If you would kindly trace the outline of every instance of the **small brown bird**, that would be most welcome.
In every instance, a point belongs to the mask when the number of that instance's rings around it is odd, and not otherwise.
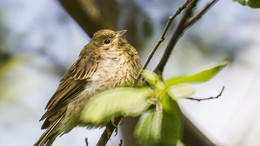
[[[33,146],[51,145],[57,136],[67,133],[77,126],[84,126],[88,127],[88,125],[80,120],[81,113],[84,106],[93,95],[104,90],[126,85],[131,86],[141,68],[140,61],[137,52],[123,37],[127,30],[119,31],[114,31],[105,29],[96,32],[93,37],[80,53],[79,58],[62,77],[58,88],[48,103],[45,109],[47,110],[40,120],[45,120],[41,128],[43,129],[47,129]]]

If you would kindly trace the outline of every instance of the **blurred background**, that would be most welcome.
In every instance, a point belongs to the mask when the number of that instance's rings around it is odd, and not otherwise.
[[[168,0],[145,0],[141,1],[135,0],[114,0],[105,2],[101,0],[85,0],[94,16],[104,18],[99,21],[89,20],[85,21],[80,19],[76,21],[84,21],[85,25],[80,25],[66,12],[73,9],[62,0],[40,0],[36,2],[32,0],[0,0],[0,145],[33,145],[43,132],[40,128],[42,123],[38,121],[44,112],[44,107],[58,86],[59,80],[62,75],[77,59],[80,51],[89,41],[92,33],[100,27],[107,27],[119,30],[128,29],[127,39],[138,51],[143,63],[158,39],[169,17],[184,2]],[[193,86],[197,89],[194,97],[203,98],[217,95],[224,85],[226,90],[219,99],[198,102],[183,99],[179,101],[182,110],[197,127],[211,140],[219,145],[240,146],[253,146],[260,145],[260,119],[259,115],[260,105],[260,22],[259,9],[253,9],[239,4],[230,0],[220,1],[210,9],[202,19],[188,29],[178,43],[163,73],[165,79],[192,71],[197,68],[226,58],[230,59],[230,64],[209,82]],[[56,140],[54,146],[85,145],[84,137],[88,137],[89,146],[95,145],[104,129],[88,130],[82,128],[75,128],[69,133]],[[153,70],[160,58],[169,38],[173,31],[172,26],[167,34],[166,39],[162,44],[147,68]],[[113,136],[107,145],[120,145],[120,131],[117,137]],[[199,2],[198,9],[202,8],[208,1]],[[89,36],[84,32],[88,32]]]

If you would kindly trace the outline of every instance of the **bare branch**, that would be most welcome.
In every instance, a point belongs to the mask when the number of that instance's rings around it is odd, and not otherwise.
[[[184,27],[186,28],[193,24],[195,22],[203,16],[210,7],[218,1],[219,0],[213,0],[205,6],[197,15],[193,17],[188,21],[186,22]]]
[[[222,89],[218,95],[213,97],[203,98],[200,99],[191,97],[187,98],[184,99],[186,99],[199,101],[206,100],[215,99],[219,98],[222,94],[224,90],[225,87],[223,85]]]
[[[141,73],[147,66],[154,54],[160,45],[165,39],[165,35],[168,30],[168,29],[170,25],[177,15],[179,15],[183,9],[185,9],[187,6],[191,1],[192,0],[187,0],[182,6],[178,8],[178,9],[174,14],[170,16],[161,36],[156,44],[148,56],[137,77],[136,81],[138,81],[140,79],[141,75]],[[136,83],[135,81],[135,83],[134,86]]]
[[[192,10],[196,5],[198,1],[199,0],[192,0],[186,9],[186,10],[179,23],[175,29],[175,30],[166,48],[162,58],[161,59],[159,63],[155,69],[154,72],[158,73],[156,74],[161,74],[163,71],[164,67],[167,62],[172,51],[178,40],[183,33],[185,29],[184,25],[186,22],[190,17],[192,13]]]

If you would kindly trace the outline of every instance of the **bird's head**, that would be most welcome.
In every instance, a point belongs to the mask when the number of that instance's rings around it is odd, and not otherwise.
[[[126,40],[123,38],[124,34],[128,31],[126,30],[118,31],[114,31],[106,29],[102,29],[104,30],[100,30],[95,33],[94,34],[91,40],[91,41],[95,46],[102,47],[116,46],[120,45],[119,46],[123,44],[124,43],[126,43]]]

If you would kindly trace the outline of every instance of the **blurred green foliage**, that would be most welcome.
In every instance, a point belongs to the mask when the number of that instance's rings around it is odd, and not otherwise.
[[[260,0],[234,0],[232,1],[237,1],[238,2],[242,5],[247,5],[251,7],[252,8],[260,8]]]
[[[26,57],[24,56],[15,56],[11,57],[7,57],[9,58],[7,60],[6,58],[0,66],[0,91],[1,95],[0,97],[0,101],[8,101],[16,99],[19,95],[19,94],[24,93],[25,90],[22,88],[20,87],[23,87],[24,82],[26,82],[26,78],[24,78],[25,76],[22,72],[22,68],[21,66],[25,64],[28,59],[26,55]]]

